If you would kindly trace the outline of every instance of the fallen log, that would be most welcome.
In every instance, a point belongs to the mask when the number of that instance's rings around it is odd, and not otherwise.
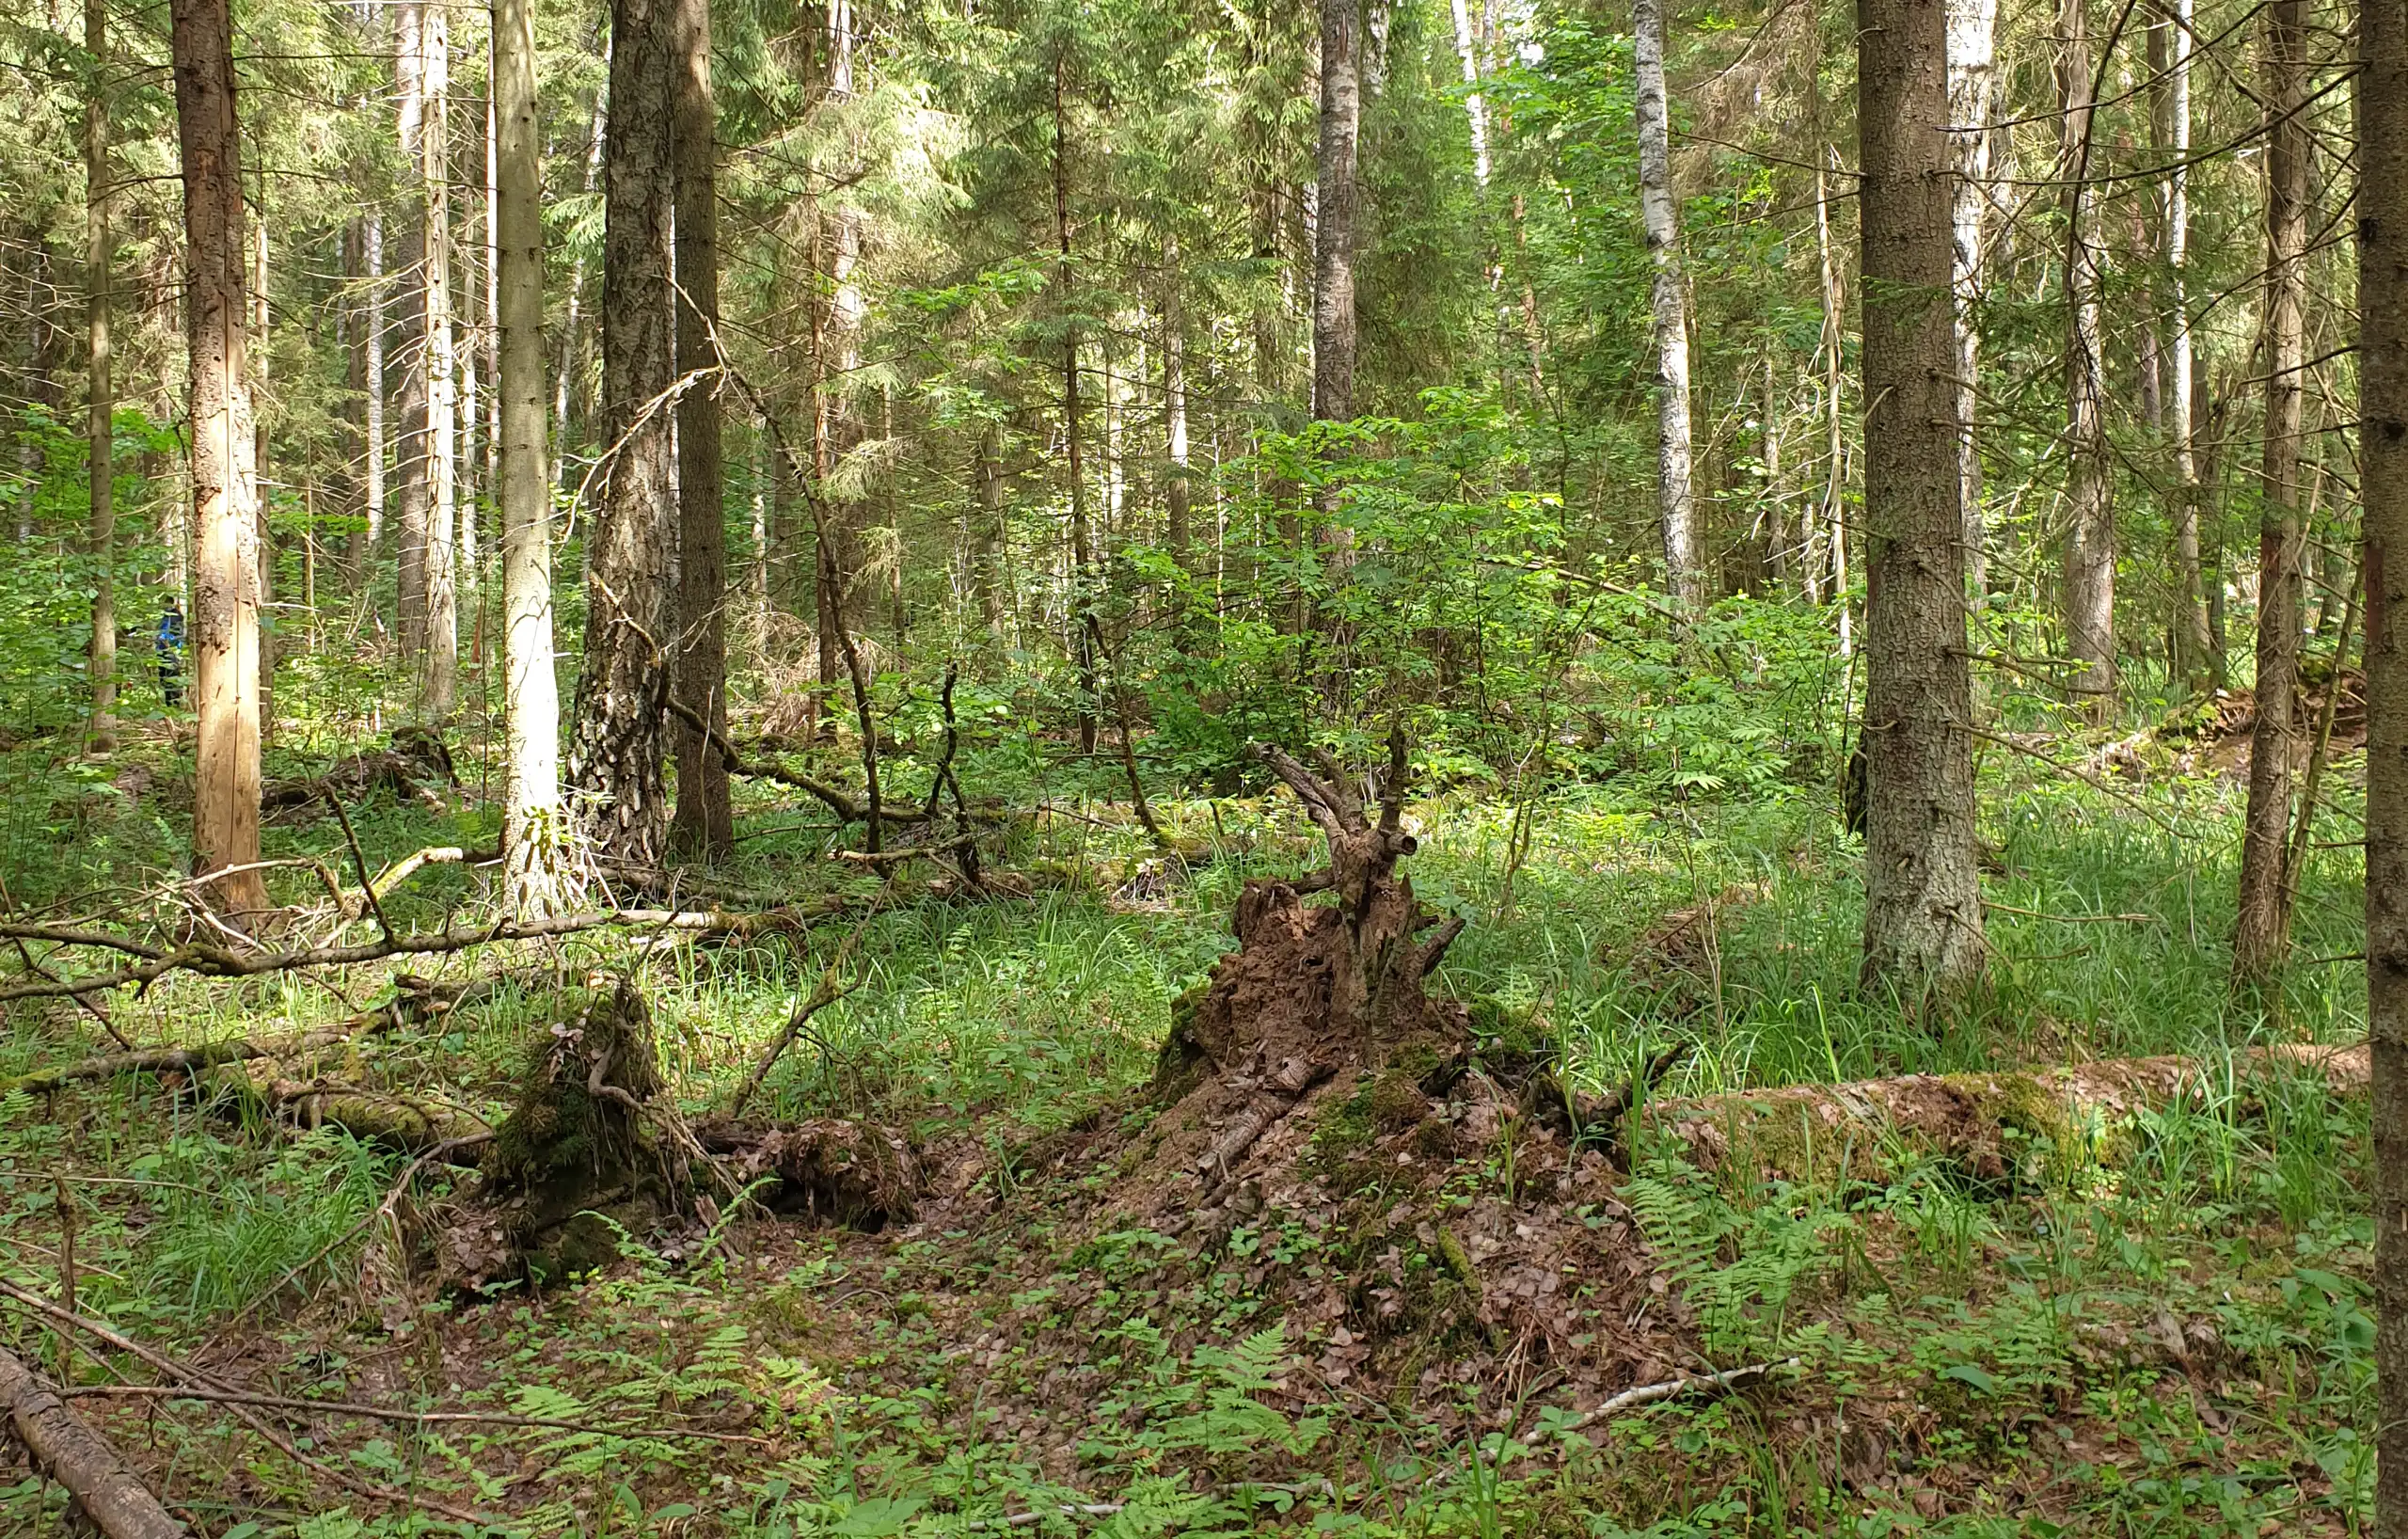
[[[52,1387],[11,1354],[0,1350],[0,1405],[5,1405],[13,1437],[25,1451],[36,1473],[65,1486],[80,1514],[108,1539],[183,1539],[188,1531],[173,1518],[111,1446],[75,1416]]]
[[[308,1131],[331,1126],[359,1140],[410,1154],[473,1149],[491,1137],[494,1130],[483,1120],[460,1108],[408,1096],[323,1079],[296,1079],[272,1075],[255,1078],[237,1066],[230,1073],[214,1077],[213,1083],[230,1092],[235,1102]],[[475,1165],[473,1158],[452,1163]]]
[[[455,790],[460,785],[449,749],[437,733],[425,727],[403,726],[391,733],[390,747],[345,755],[322,775],[281,780],[269,784],[261,793],[261,811],[268,815],[295,811],[314,803],[362,798],[379,789],[389,789],[398,802],[418,802],[439,810],[441,800],[420,783],[432,780]]]
[[[1792,1179],[1878,1181],[1893,1177],[1918,1159],[1956,1161],[1976,1179],[2044,1179],[2118,1159],[2126,1149],[2135,1115],[2201,1097],[2225,1076],[2195,1057],[2172,1055],[2097,1061],[2082,1065],[1796,1086],[1649,1102],[1624,1117],[1624,1147],[1642,1148],[1647,1137],[1669,1138],[1703,1169],[1732,1166]],[[2368,1048],[2275,1043],[2234,1054],[2230,1080],[2239,1090],[2280,1071],[2320,1074],[2337,1090],[2363,1090],[2370,1080]]]

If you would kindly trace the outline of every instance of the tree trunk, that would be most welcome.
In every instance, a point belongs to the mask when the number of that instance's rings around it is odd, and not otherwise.
[[[677,373],[681,378],[701,375],[679,396],[676,408],[679,552],[675,689],[684,705],[705,719],[724,741],[727,726],[723,610],[725,588],[721,380],[718,373],[719,274],[715,164],[716,118],[708,0],[674,0],[672,44]],[[681,721],[673,725],[678,790],[672,830],[672,843],[690,854],[712,860],[734,849],[728,770],[703,734]]]
[[[364,336],[362,340],[364,378],[364,527],[360,538],[356,575],[364,589],[373,589],[382,535],[386,496],[386,398],[383,227],[381,212],[372,206],[364,216],[363,257],[366,278]]]
[[[1354,269],[1361,199],[1358,175],[1361,0],[1320,0],[1320,73],[1313,312],[1312,418],[1320,421],[1347,420],[1354,416],[1357,322]],[[1337,520],[1338,489],[1326,481],[1320,497],[1327,581],[1334,591],[1350,579],[1354,562],[1353,531]],[[1341,627],[1328,638],[1333,649],[1343,654],[1352,639]],[[1329,685],[1334,700],[1340,674],[1334,670]]]
[[[1684,616],[1693,617],[1705,604],[1704,576],[1699,552],[1694,499],[1686,291],[1678,244],[1677,205],[1671,183],[1664,53],[1666,28],[1664,0],[1634,0],[1632,15],[1640,200],[1645,241],[1653,268],[1652,317],[1656,367],[1658,507],[1668,586]]]
[[[2177,631],[2182,670],[2194,692],[2204,697],[2214,686],[2218,673],[2204,592],[2200,530],[2202,490],[2194,446],[2194,348],[2188,306],[2189,172],[2194,0],[2164,0],[2167,14],[2152,27],[2153,58],[2162,53],[2165,86],[2159,98],[2162,112],[2154,135],[2169,170],[2164,190],[2162,250],[2166,278],[2167,425],[2175,470],[2173,518],[2178,611]]]
[[[2284,959],[2280,884],[2283,854],[2288,839],[2298,728],[2295,701],[2302,616],[2299,464],[2304,396],[2304,313],[2310,143],[2303,111],[2305,82],[2305,0],[2273,0],[2269,9],[2266,106],[2271,121],[2267,164],[2266,384],[2254,726],[2234,944],[2235,977],[2244,983],[2264,982],[2281,969]]]
[[[191,642],[196,669],[195,869],[200,876],[259,861],[261,780],[257,490],[246,341],[245,260],[230,20],[226,0],[173,0],[171,40],[184,203],[190,391],[192,515],[198,553]],[[238,925],[267,910],[262,874],[254,868],[237,870],[208,884],[209,898]]]
[[[1846,303],[1837,248],[1832,233],[1827,172],[1819,163],[1816,169],[1816,223],[1819,279],[1824,311],[1820,343],[1824,371],[1825,480],[1816,533],[1810,533],[1808,544],[1808,594],[1816,603],[1823,599],[1821,585],[1828,572],[1830,599],[1837,606],[1838,651],[1845,659],[1853,652],[1845,499],[1846,466],[1844,409],[1844,355]],[[1825,152],[1835,159],[1837,153],[1827,146]]]
[[[1000,643],[1006,636],[1001,563],[1005,505],[1004,432],[1000,423],[988,422],[979,440],[977,471],[979,491],[976,524],[971,542],[973,582],[980,621],[991,638]]]
[[[421,668],[426,640],[426,564],[432,470],[426,234],[430,211],[425,208],[425,16],[428,0],[401,0],[395,10],[398,135],[407,173],[398,268],[401,278],[402,380],[399,393],[396,610],[398,639],[404,658]]]
[[[674,537],[672,414],[657,404],[674,380],[673,319],[671,305],[671,22],[666,0],[613,0],[610,115],[605,155],[606,220],[604,273],[602,442],[614,446],[590,549],[589,620],[567,767],[586,832],[597,852],[624,862],[650,865],[660,855],[668,824],[663,787],[663,721],[671,609],[666,563]]]
[[[1863,307],[1862,337],[1868,593],[1863,748],[1867,772],[1866,894],[1862,968],[1865,984],[1913,1000],[1975,984],[1985,966],[1975,838],[1955,385],[1944,10],[1942,0],[1859,0]]]
[[[110,240],[107,215],[109,111],[102,78],[107,57],[106,13],[103,0],[85,0],[86,47],[93,62],[84,128],[87,194],[86,294],[87,306],[89,539],[94,585],[87,665],[91,702],[89,745],[94,753],[106,754],[116,749],[116,617],[114,593],[113,415],[110,321]]]
[[[1053,73],[1053,164],[1057,259],[1054,275],[1056,306],[1063,331],[1062,405],[1070,512],[1069,550],[1071,573],[1070,643],[1076,661],[1078,686],[1077,722],[1081,753],[1093,755],[1097,742],[1099,692],[1097,657],[1088,622],[1095,601],[1091,579],[1089,517],[1082,453],[1080,339],[1071,312],[1071,276],[1074,258],[1070,214],[1066,81],[1067,59],[1057,46]]]
[[[268,202],[263,173],[257,183],[249,285],[255,410],[253,428],[255,475],[259,477],[256,501],[257,588],[261,617],[259,655],[260,737],[263,750],[274,736],[276,645],[274,602],[276,550],[270,516],[271,500],[264,471],[270,458],[265,412],[257,410],[256,402],[268,387],[271,316],[268,290]]]
[[[1165,543],[1169,556],[1183,575],[1191,572],[1193,561],[1192,499],[1182,274],[1177,239],[1165,239],[1163,321],[1164,392],[1167,467],[1165,492]],[[1184,593],[1176,601],[1182,622],[1190,607]]]
[[[2114,718],[2116,686],[2114,620],[2115,548],[2104,405],[2105,389],[2100,325],[2100,255],[2098,239],[2098,196],[2089,175],[2093,118],[2091,53],[2086,31],[2088,0],[2062,0],[2058,76],[2061,137],[2060,174],[2066,178],[2067,253],[2065,266],[2070,525],[2066,556],[2065,606],[2070,655],[2085,665],[2073,687],[2090,722],[2104,726]]]
[[[586,274],[586,261],[581,251],[573,261],[562,325],[560,331],[558,363],[555,380],[554,451],[561,464],[551,472],[563,490],[567,490],[566,470],[571,421],[572,385],[577,376],[581,355],[578,345]],[[582,189],[590,197],[599,180],[608,123],[608,74],[611,61],[611,42],[607,33],[602,45],[606,82],[596,91],[593,108],[589,146],[585,161]]]
[[[1994,87],[1998,0],[1951,0],[1947,15],[1947,86],[1955,175],[1952,213],[1955,294],[1956,376],[1961,434],[1958,450],[1965,564],[1969,587],[1977,603],[1988,594],[1982,467],[1974,422],[1979,411],[1978,389],[1979,336],[1977,311],[1982,300],[1986,214],[1989,199],[1989,122]]]
[[[428,719],[440,722],[451,717],[456,703],[457,636],[455,551],[458,413],[455,344],[451,287],[452,237],[449,185],[449,9],[429,0],[420,6],[420,87],[424,112],[418,167],[423,196],[421,353],[426,379],[427,516],[423,565],[425,634],[420,701]]]
[[[2401,0],[2371,0],[2359,11],[2364,71],[2357,82],[2361,324],[2358,357],[2367,595],[2368,774],[2365,894],[2372,1083],[2374,1277],[2378,1390],[2375,1533],[2381,1539],[2408,1539],[2408,5]]]
[[[544,259],[531,0],[495,0],[490,62],[497,140],[495,252],[498,263],[497,400],[500,416],[495,491],[499,506],[504,615],[504,710],[508,770],[504,808],[505,896],[512,912],[523,919],[550,912],[556,906],[560,825],[558,689],[555,669],[542,338]]]

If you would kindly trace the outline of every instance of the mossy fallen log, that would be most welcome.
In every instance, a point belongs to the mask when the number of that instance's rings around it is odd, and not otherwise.
[[[1948,1161],[1978,1180],[2063,1183],[2085,1168],[2113,1165],[2131,1149],[2138,1114],[2231,1093],[2253,1097],[2276,1075],[2320,1075],[2336,1090],[2363,1090],[2370,1081],[2368,1048],[2277,1044],[2236,1053],[2228,1064],[2178,1055],[2104,1060],[2076,1066],[1950,1074],[1921,1074],[1832,1085],[1806,1085],[1656,1101],[1636,1108],[1624,1118],[1624,1138],[1635,1150],[1667,1140],[1702,1169],[1821,1182],[1890,1180],[1921,1162]]]

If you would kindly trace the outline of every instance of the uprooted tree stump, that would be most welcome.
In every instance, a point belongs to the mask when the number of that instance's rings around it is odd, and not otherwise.
[[[1253,1147],[1317,1086],[1347,1070],[1377,1072],[1402,1061],[1436,1066],[1461,1061],[1470,1032],[1462,1006],[1428,995],[1425,981],[1464,926],[1423,908],[1398,863],[1416,849],[1416,840],[1401,827],[1406,756],[1399,738],[1378,788],[1375,821],[1334,758],[1319,754],[1319,775],[1275,747],[1258,747],[1257,754],[1292,792],[1325,836],[1330,866],[1296,881],[1249,881],[1233,915],[1239,949],[1221,960],[1193,1009],[1176,1022],[1157,1071],[1157,1089],[1208,1133],[1200,1149],[1181,1153],[1209,1187],[1225,1181]],[[1324,893],[1335,902],[1307,902]]]
[[[485,1151],[481,1184],[456,1211],[445,1216],[436,1238],[438,1273],[446,1281],[467,1287],[512,1277],[558,1278],[604,1264],[617,1256],[613,1224],[631,1229],[651,1222],[689,1187],[689,1134],[664,1136],[663,1128],[683,1132],[667,1104],[648,1007],[639,991],[624,979],[610,991],[570,992],[530,1046],[517,1099]]]

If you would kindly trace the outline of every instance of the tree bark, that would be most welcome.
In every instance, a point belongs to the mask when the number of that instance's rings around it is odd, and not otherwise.
[[[1653,267],[1652,319],[1656,367],[1658,507],[1668,586],[1684,616],[1692,616],[1703,607],[1705,593],[1695,514],[1686,290],[1678,243],[1677,206],[1671,184],[1664,54],[1666,28],[1664,0],[1633,0],[1632,16],[1640,201],[1645,242]]]
[[[2188,307],[2189,173],[2194,0],[2164,0],[2165,13],[2152,28],[2153,57],[2162,53],[2165,86],[2159,99],[2162,117],[2154,131],[2163,161],[2171,167],[2165,182],[2161,240],[2166,281],[2167,427],[2175,471],[2173,517],[2178,606],[2178,629],[2181,669],[2194,693],[2205,696],[2217,684],[2222,670],[2211,637],[2203,582],[2200,521],[2203,495],[2194,445],[2194,347]]]
[[[94,583],[87,669],[91,699],[89,743],[94,753],[108,754],[117,748],[116,617],[114,590],[113,412],[110,321],[109,113],[103,74],[107,57],[106,15],[103,0],[85,0],[86,44],[93,71],[87,99],[84,135],[87,190],[86,295],[87,311],[89,540]]]
[[[2266,382],[2254,726],[2234,941],[2234,976],[2240,983],[2262,983],[2279,971],[2285,959],[2280,888],[2283,855],[2288,840],[2298,729],[2296,693],[2302,616],[2300,456],[2304,392],[2305,267],[2311,147],[2303,110],[2305,84],[2305,0],[2273,0],[2268,12],[2266,109],[2271,119],[2267,164]]]
[[[364,588],[372,588],[382,537],[386,498],[386,397],[383,225],[381,212],[372,206],[363,219],[363,258],[366,278],[365,320],[362,338],[364,380],[364,527],[360,539],[356,576]]]
[[[2373,1206],[2378,1420],[2374,1533],[2381,1539],[2408,1539],[2408,2],[2369,0],[2359,12],[2363,71],[2357,80],[2361,325],[2358,342],[2368,729],[2365,881],[2368,1017],[2372,1061]]]
[[[1950,170],[1943,0],[1859,0],[1861,262],[1865,294],[1862,330],[1868,596],[1865,644],[1867,692],[1862,735],[1867,775],[1866,891],[1862,974],[1867,988],[1887,989],[1912,1002],[1977,983],[1984,966],[1972,765],[1953,323]]]
[[[1000,643],[1006,635],[1001,561],[1005,502],[1004,433],[1001,423],[989,421],[981,435],[977,456],[979,493],[975,528],[971,542],[972,583],[980,621],[991,638]]]
[[[259,397],[268,393],[271,315],[269,301],[268,225],[269,206],[264,174],[256,182],[248,296],[250,300],[254,399],[253,438],[255,473],[260,476],[256,501],[257,584],[261,621],[259,654],[259,704],[261,742],[263,750],[274,735],[276,648],[274,601],[276,549],[270,516],[271,500],[264,476],[270,454],[265,413],[257,409]]]
[[[2087,36],[2087,0],[2061,0],[2057,71],[2061,114],[2061,175],[2066,178],[2067,252],[2064,281],[2067,321],[2067,366],[2069,523],[2066,560],[2065,602],[2069,652],[2085,666],[2073,686],[2087,719],[2097,725],[2108,724],[2115,708],[2116,677],[2114,613],[2116,556],[2105,420],[2105,385],[2100,326],[2101,265],[2098,233],[2098,196],[2089,175],[2093,121],[2091,51]]]
[[[663,705],[672,656],[667,641],[672,617],[666,562],[674,535],[672,411],[664,398],[675,379],[670,278],[672,252],[670,0],[613,0],[610,115],[604,164],[606,212],[601,422],[609,469],[589,555],[588,627],[567,767],[587,836],[600,854],[642,865],[657,862],[668,826],[663,785]]]
[[[1080,337],[1072,311],[1071,283],[1074,256],[1070,210],[1067,105],[1067,58],[1058,44],[1053,70],[1053,135],[1054,210],[1057,249],[1054,278],[1056,307],[1063,331],[1062,405],[1070,510],[1069,552],[1071,572],[1070,644],[1076,662],[1078,686],[1077,724],[1082,754],[1093,755],[1097,743],[1099,694],[1098,658],[1089,621],[1095,602],[1090,567],[1091,535],[1082,452]]]
[[[76,1418],[55,1390],[12,1355],[0,1350],[0,1404],[11,1440],[24,1447],[36,1474],[58,1482],[73,1499],[73,1512],[107,1539],[184,1539],[189,1531],[166,1511],[112,1447]]]
[[[198,553],[191,642],[196,672],[195,868],[198,876],[255,865],[259,858],[261,778],[257,488],[246,340],[245,254],[230,24],[227,0],[173,0],[171,40],[184,203],[191,436],[192,516]],[[208,884],[210,900],[239,924],[267,909],[262,875],[255,868],[236,870]]]
[[[1186,371],[1184,281],[1177,238],[1165,238],[1163,311],[1163,381],[1167,468],[1165,486],[1165,543],[1169,556],[1184,577],[1193,572],[1192,484],[1190,477],[1189,407]],[[1178,616],[1183,627],[1191,607],[1184,592],[1176,599]]]
[[[560,824],[558,688],[555,668],[542,338],[544,259],[531,0],[495,0],[490,64],[496,122],[497,394],[500,424],[495,488],[499,506],[504,611],[504,705],[507,765],[503,839],[506,900],[512,914],[522,919],[547,915],[558,906]]]
[[[425,455],[428,488],[423,569],[424,649],[420,680],[420,706],[429,719],[439,722],[451,717],[456,703],[457,639],[455,542],[458,438],[457,363],[451,287],[452,233],[449,172],[449,11],[446,6],[426,0],[420,6],[422,121],[418,167],[422,191],[421,342],[426,395]]]
[[[677,372],[688,383],[676,405],[679,547],[675,688],[681,700],[723,737],[726,731],[724,611],[725,581],[721,380],[719,374],[719,260],[715,163],[716,115],[708,0],[673,0],[673,134]],[[705,735],[679,722],[672,724],[678,788],[671,834],[673,844],[690,854],[712,860],[734,849],[729,778],[721,757],[710,752]]]
[[[1361,0],[1320,0],[1320,91],[1317,158],[1311,417],[1318,421],[1341,421],[1354,417],[1357,336],[1355,262],[1362,198],[1358,174],[1361,85]],[[1354,560],[1353,531],[1338,520],[1338,487],[1325,480],[1319,498],[1326,579],[1333,592],[1349,579]],[[1349,627],[1328,627],[1330,645],[1341,656],[1352,647]],[[1344,669],[1334,667],[1326,687],[1336,701]]]
[[[426,108],[424,18],[428,0],[401,0],[395,9],[398,135],[403,159],[409,168],[405,182],[404,225],[399,238],[401,380],[398,397],[396,618],[400,651],[412,667],[421,667],[427,631],[425,605],[428,525],[431,508],[431,397],[427,318],[425,179],[423,173]]]
[[[1979,407],[1977,385],[1980,341],[1977,315],[1982,299],[1986,215],[1989,200],[1989,121],[1993,98],[1998,0],[1950,0],[1947,18],[1947,85],[1955,174],[1952,214],[1955,294],[1956,377],[1961,435],[1958,449],[1965,563],[1969,588],[1977,604],[1988,593],[1982,466],[1974,422]]]

